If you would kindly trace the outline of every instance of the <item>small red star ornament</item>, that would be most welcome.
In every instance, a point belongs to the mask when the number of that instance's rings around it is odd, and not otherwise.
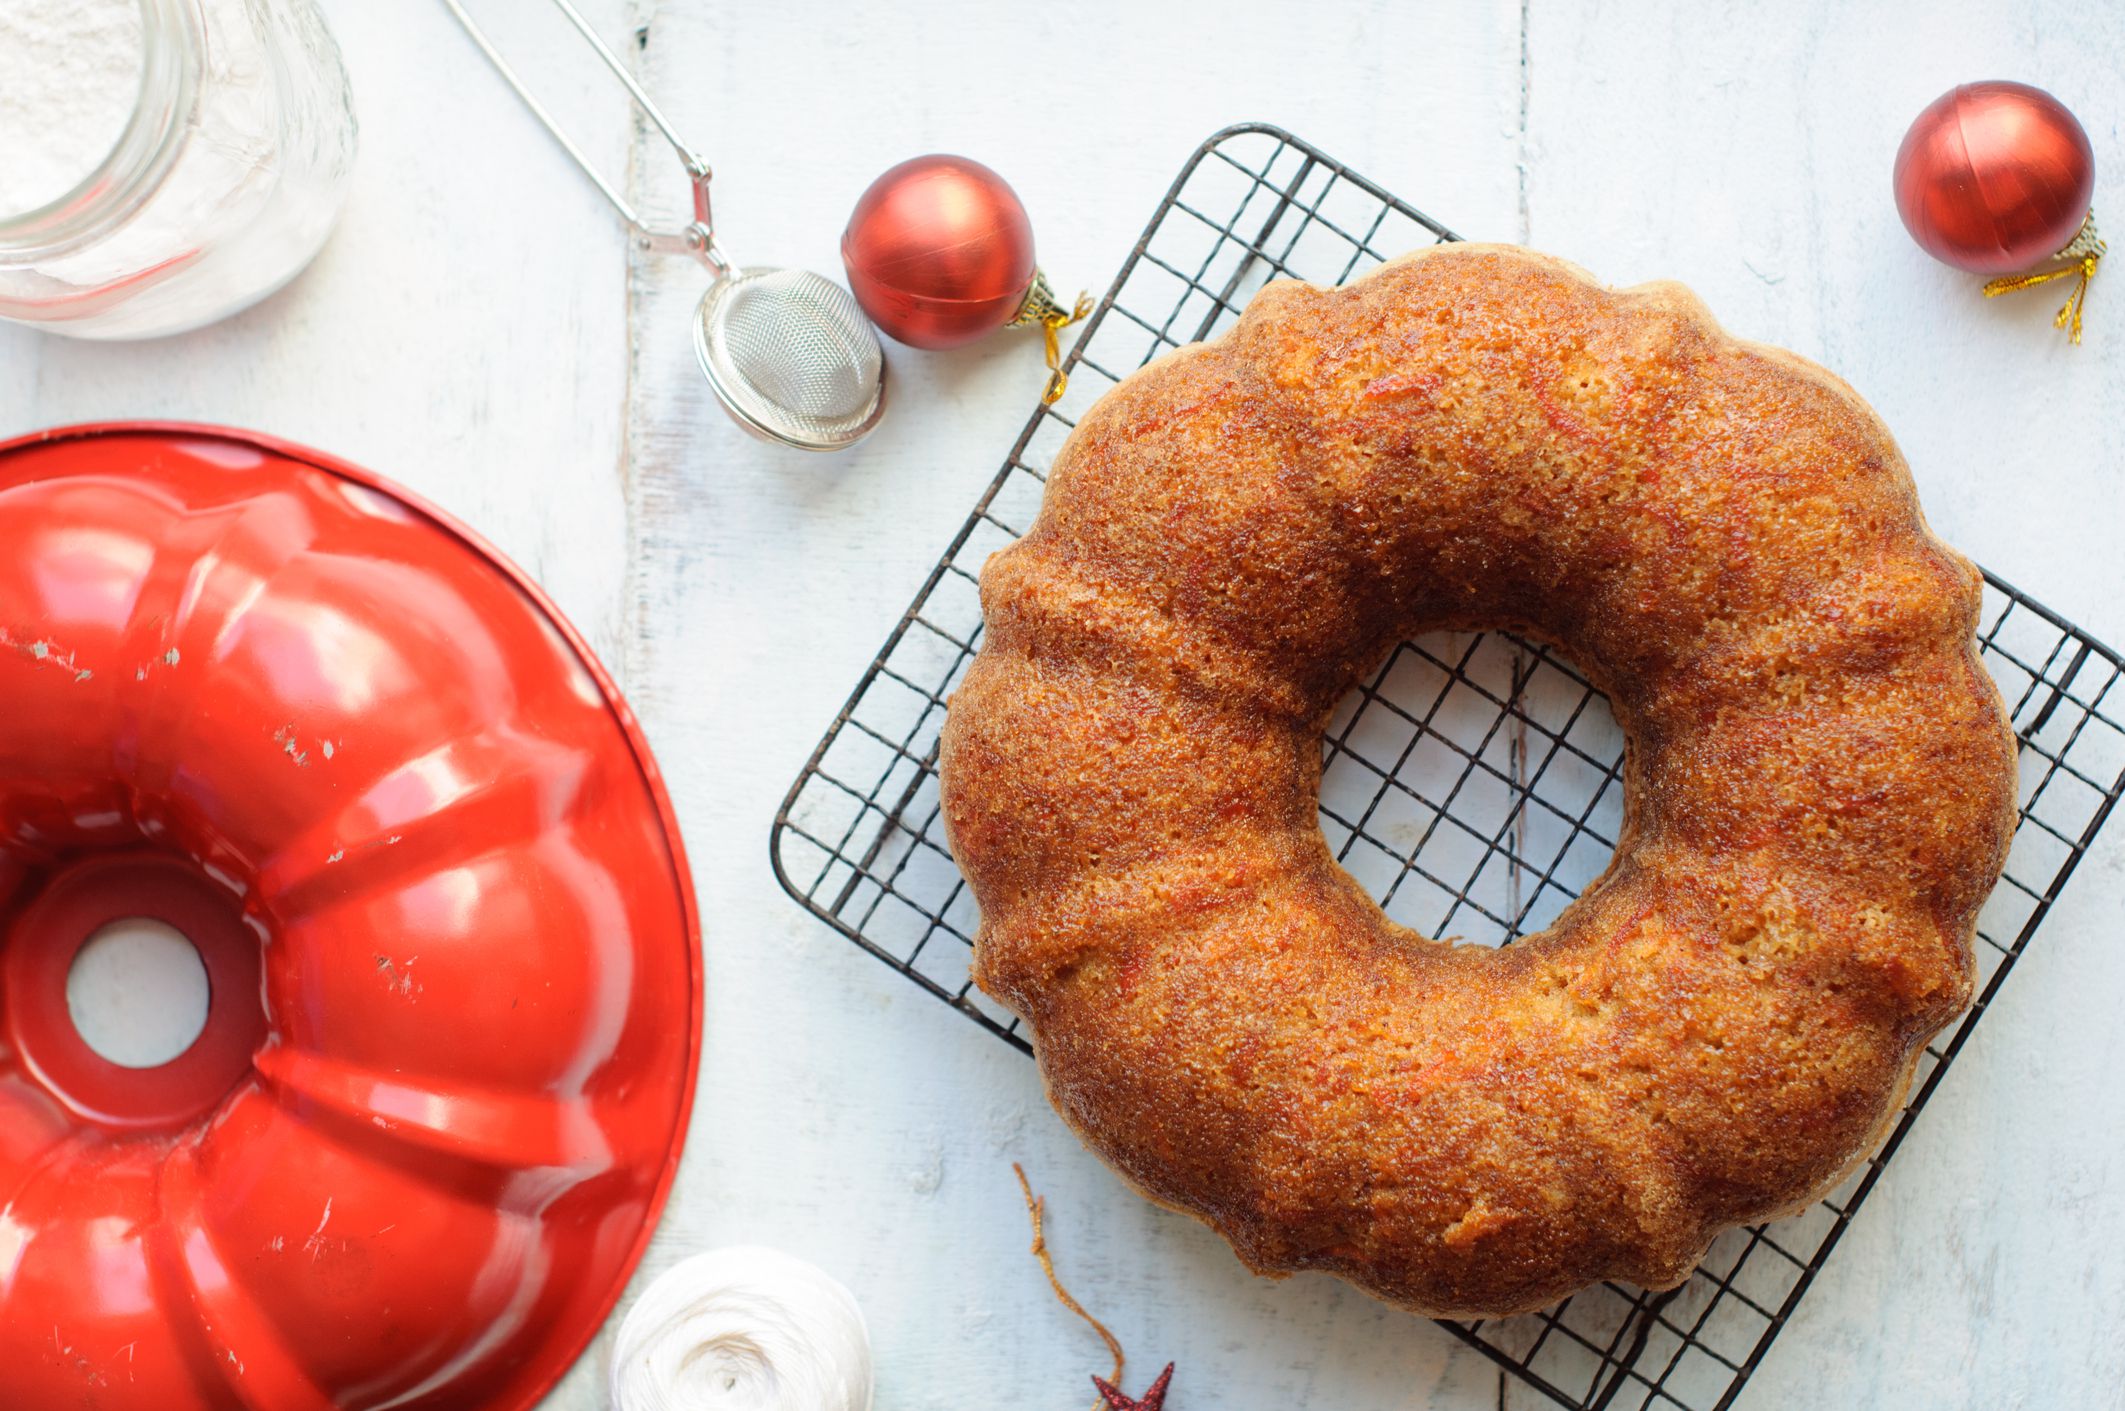
[[[1169,1363],[1140,1399],[1130,1399],[1110,1382],[1096,1375],[1092,1379],[1098,1391],[1112,1411],[1162,1411],[1165,1399],[1174,1371],[1174,1363]]]

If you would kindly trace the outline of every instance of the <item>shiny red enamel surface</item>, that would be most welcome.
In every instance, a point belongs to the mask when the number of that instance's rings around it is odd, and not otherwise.
[[[699,922],[671,809],[639,729],[589,651],[527,579],[462,529],[363,471],[248,433],[169,425],[71,429],[0,445],[0,1338],[0,1408],[523,1408],[547,1391],[600,1326],[638,1257],[671,1182],[684,1132],[700,1038]],[[160,1069],[121,1069],[87,1049],[66,1015],[66,970],[89,934],[126,915],[169,921],[199,948],[211,985],[207,1027],[193,1047]]]

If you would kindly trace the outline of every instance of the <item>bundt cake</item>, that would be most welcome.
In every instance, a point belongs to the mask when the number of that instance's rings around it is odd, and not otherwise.
[[[1225,337],[1164,356],[1102,397],[1060,450],[1032,531],[982,571],[985,640],[949,707],[941,758],[948,837],[981,909],[975,978],[1028,1023],[1052,1102],[1088,1143],[1153,1199],[1210,1222],[1256,1271],[1330,1270],[1393,1302],[1434,1315],[1500,1315],[1539,1308],[1597,1279],[1675,1286],[1722,1229],[1797,1209],[1872,1150],[1898,1109],[1923,1043],[1970,1002],[1974,919],[2002,867],[2014,820],[2015,750],[1998,693],[1974,655],[1979,575],[1927,531],[1904,460],[1871,410],[1842,382],[1791,354],[1731,339],[1680,285],[1609,291],[1569,264],[1510,248],[1452,245],[1399,260],[1340,290],[1271,283]],[[1608,695],[1627,741],[1625,823],[1610,867],[1548,929],[1501,950],[1428,939],[1392,923],[1331,857],[1316,818],[1323,723],[1406,635],[1505,627],[1554,646]]]
[[[463,532],[349,465],[258,437],[200,428],[122,427],[56,432],[0,446],[0,1213],[0,1407],[223,1411],[523,1408],[540,1398],[596,1332],[643,1247],[677,1162],[699,1044],[697,915],[673,819],[649,752],[609,680],[535,587]],[[67,1017],[68,964],[105,922],[139,915],[175,925],[199,950],[211,987],[205,1031],[166,1066],[124,1069],[90,1048]]]

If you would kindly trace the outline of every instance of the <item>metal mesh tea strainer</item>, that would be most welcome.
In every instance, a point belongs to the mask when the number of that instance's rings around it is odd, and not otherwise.
[[[693,186],[694,219],[677,231],[656,231],[571,141],[458,0],[442,1],[535,116],[604,195],[644,249],[690,253],[708,267],[713,279],[696,312],[693,335],[700,366],[719,401],[740,426],[761,438],[806,450],[829,451],[850,446],[874,429],[884,409],[885,361],[876,333],[849,291],[812,272],[760,267],[739,269],[715,241],[709,202],[710,168],[676,132],[640,85],[569,0],[552,1],[615,75],[676,152]]]

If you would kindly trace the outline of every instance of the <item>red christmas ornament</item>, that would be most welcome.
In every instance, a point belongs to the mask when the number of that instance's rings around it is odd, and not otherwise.
[[[2096,235],[2091,204],[2094,185],[2094,153],[2084,128],[2065,107],[2045,91],[2016,82],[1990,81],[1961,85],[1929,105],[1912,124],[1897,153],[1893,179],[1899,214],[1916,243],[1939,260],[1972,273],[2015,277],[1995,280],[1985,288],[1988,296],[2078,273],[2081,281],[2057,320],[2079,339],[2081,301],[2104,247]],[[2060,269],[2021,274],[2046,261],[2065,261]]]
[[[1032,226],[1021,202],[1007,182],[990,168],[965,157],[936,153],[905,161],[882,174],[859,199],[842,238],[842,254],[851,289],[866,314],[891,338],[922,349],[944,349],[966,344],[1004,327],[1040,324],[1048,331],[1051,370],[1057,366],[1056,331],[1083,315],[1088,305],[1081,299],[1075,313],[1058,306],[1035,262]],[[1049,401],[1060,395],[1060,373],[1051,379]]]
[[[1019,312],[1037,274],[1031,223],[1015,192],[996,172],[970,159],[940,154],[918,157],[895,166],[873,182],[858,201],[842,239],[842,253],[853,293],[867,314],[890,336],[918,348],[941,349],[963,345],[1004,326]]]
[[[2063,105],[2045,91],[2011,81],[1960,85],[1927,107],[1912,125],[1897,154],[1893,176],[1899,212],[1914,239],[1935,258],[1973,273],[1996,275],[2022,271],[2060,251],[2073,239],[2089,212],[2094,183],[2093,151],[2083,127]]]

